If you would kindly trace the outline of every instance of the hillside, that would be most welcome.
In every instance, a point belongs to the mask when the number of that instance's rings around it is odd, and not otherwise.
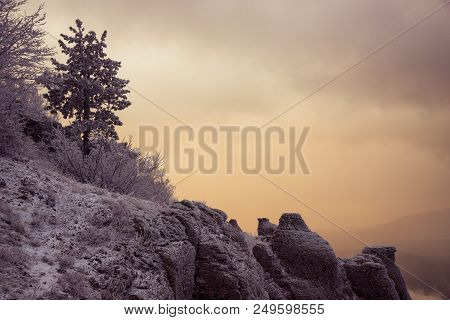
[[[329,244],[317,234],[311,231],[298,214],[284,214],[272,235],[256,238],[242,232],[236,222],[229,223],[225,213],[196,202],[184,201],[163,205],[109,192],[86,184],[78,183],[53,171],[37,161],[24,158],[0,158],[0,299],[408,299],[409,295],[399,271],[393,263],[395,249],[388,247],[365,248],[363,253],[349,259],[338,259]]]

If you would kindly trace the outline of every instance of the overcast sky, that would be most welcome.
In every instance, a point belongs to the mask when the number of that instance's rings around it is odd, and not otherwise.
[[[77,17],[83,20],[87,28],[100,32],[108,30],[108,54],[123,63],[121,76],[130,80],[130,85],[183,121],[196,127],[203,125],[261,125],[381,44],[427,14],[444,1],[402,0],[357,0],[329,1],[322,0],[262,1],[250,0],[160,1],[116,0],[77,1],[47,0],[45,8],[47,15],[47,31],[54,35],[66,33]],[[344,226],[366,226],[387,221],[405,214],[450,207],[450,5],[442,10],[317,94],[271,124],[282,126],[308,126],[312,128],[303,152],[312,171],[311,176],[291,175],[269,176],[274,182]],[[266,216],[276,221],[283,211],[301,211],[308,222],[318,228],[327,228],[327,224],[293,199],[259,177],[239,174],[229,175],[219,174],[206,176],[198,173],[177,186],[178,197],[202,200],[227,212],[249,230],[255,230],[257,217]],[[134,136],[136,141],[139,125],[178,125],[175,121],[132,92],[129,97],[134,105],[120,115],[126,125],[119,130],[122,137]],[[184,176],[175,174],[170,176],[175,182]],[[30,7],[35,7],[40,1],[31,0]],[[49,45],[56,46],[55,40],[49,37]]]

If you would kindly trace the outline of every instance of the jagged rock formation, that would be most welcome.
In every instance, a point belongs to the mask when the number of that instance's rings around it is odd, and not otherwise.
[[[398,293],[400,299],[405,300],[411,299],[411,298],[407,290],[406,284],[400,271],[400,270],[395,263],[395,254],[396,250],[395,247],[365,247],[362,252],[364,254],[374,255],[380,259],[387,269],[387,272],[390,279],[392,279],[395,285],[396,292]]]
[[[7,299],[284,299],[409,299],[408,294],[399,270],[394,263],[394,249],[389,247],[370,247],[352,259],[339,259],[326,241],[309,229],[299,214],[283,214],[277,227],[266,220],[260,220],[262,238],[254,238],[241,231],[236,221],[227,222],[227,214],[197,202],[181,201],[164,206],[77,183],[29,160],[8,160],[0,157],[0,175],[2,180],[0,191],[0,299]]]
[[[242,230],[239,225],[236,219],[230,219],[229,224],[230,222],[230,226],[231,225],[240,231],[242,231]]]
[[[298,290],[298,285],[294,286],[299,293],[292,292],[295,299],[301,299],[325,297],[331,299],[345,296],[343,290],[345,289],[342,281],[342,275],[339,268],[338,260],[329,244],[317,234],[310,231],[299,214],[288,213],[281,216],[279,225],[273,236],[271,243],[272,250],[278,258],[286,273],[295,279],[302,279],[301,284],[305,289],[311,288],[311,290]],[[313,292],[313,296],[309,296],[309,292]]]
[[[265,218],[258,218],[258,229],[257,227],[258,236],[264,236],[262,237],[272,236],[276,229],[277,229],[277,225],[270,223],[269,219]]]

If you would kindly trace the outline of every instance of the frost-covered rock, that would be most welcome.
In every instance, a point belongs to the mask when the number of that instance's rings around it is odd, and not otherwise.
[[[299,214],[284,214],[280,219],[280,223],[274,235],[272,242],[273,249],[282,262],[283,266],[292,274],[302,278],[330,282],[334,281],[337,275],[338,263],[334,252],[328,242],[315,233],[310,231]]]
[[[407,290],[406,284],[399,268],[395,263],[395,254],[396,250],[395,247],[365,247],[362,251],[362,253],[374,255],[381,259],[387,270],[389,277],[394,281],[396,290],[401,300],[407,300],[411,299],[411,298]]]
[[[344,266],[353,290],[359,298],[366,299],[399,299],[399,296],[395,288],[395,283],[389,276],[386,268],[381,259],[373,255],[362,254],[347,260]]]
[[[279,225],[272,239],[272,248],[276,255],[280,260],[283,267],[286,271],[295,281],[302,280],[299,284],[297,283],[291,287],[296,288],[300,286],[306,289],[300,291],[301,296],[294,292],[295,299],[336,298],[343,296],[339,291],[342,291],[343,287],[338,261],[332,248],[323,238],[309,229],[299,214],[288,213],[290,214],[283,214],[280,220]]]
[[[231,225],[240,231],[242,231],[242,230],[239,225],[236,219],[230,219],[229,224],[230,222],[230,226]]]
[[[258,218],[258,229],[257,227],[258,236],[272,236],[276,229],[277,229],[277,225],[273,224],[266,218]]]
[[[389,247],[367,247],[362,254],[350,259],[339,259],[326,241],[310,230],[299,214],[283,214],[278,227],[267,220],[260,220],[262,238],[251,237],[239,228],[237,221],[228,221],[227,215],[220,210],[210,208],[204,204],[185,200],[164,205],[109,192],[92,186],[75,182],[30,159],[13,160],[0,157],[0,175],[6,187],[0,188],[0,299],[276,299],[409,299],[400,271],[395,264],[394,249]]]

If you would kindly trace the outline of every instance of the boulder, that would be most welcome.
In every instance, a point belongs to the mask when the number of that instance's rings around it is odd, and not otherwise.
[[[174,298],[183,300],[192,299],[194,288],[195,266],[196,252],[194,247],[187,241],[173,243],[160,249],[159,253],[163,262],[164,268],[166,271],[168,279],[174,294]]]
[[[338,271],[338,262],[335,254],[329,243],[317,234],[309,230],[301,216],[297,214],[288,213],[290,214],[283,214],[280,219],[280,223],[272,239],[272,248],[283,265],[290,274],[300,278],[319,281],[325,284],[332,284],[336,282]]]
[[[230,225],[231,225],[240,231],[242,231],[242,230],[239,225],[236,219],[232,219],[229,221]]]
[[[277,225],[270,223],[269,219],[265,218],[258,218],[258,226],[257,233],[258,231],[258,236],[264,236],[262,237],[272,236],[276,229],[277,229]]]
[[[252,299],[267,299],[270,297],[264,287],[263,271],[260,265],[239,245],[228,239],[219,239],[210,234],[205,234],[201,236],[197,258],[196,282],[194,298],[199,299],[231,300]]]
[[[399,268],[395,262],[395,257],[396,247],[376,246],[374,247],[365,247],[361,253],[374,255],[380,259],[387,269],[387,272],[390,278],[394,281],[396,290],[401,300],[410,300],[411,298],[407,289],[406,284]]]
[[[386,268],[381,259],[373,255],[361,254],[353,258],[348,259],[344,265],[350,283],[353,290],[359,298],[373,300],[380,299],[387,300],[392,299],[397,300],[400,298],[396,290],[394,281],[389,276]]]

